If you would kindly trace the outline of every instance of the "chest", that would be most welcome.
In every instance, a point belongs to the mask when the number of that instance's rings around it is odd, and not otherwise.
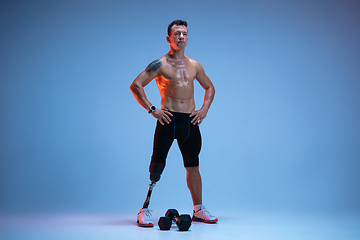
[[[170,61],[164,67],[162,73],[163,77],[171,81],[171,80],[176,81],[192,81],[195,79],[196,75],[196,69],[188,60],[187,62],[181,61],[178,62],[174,61]]]

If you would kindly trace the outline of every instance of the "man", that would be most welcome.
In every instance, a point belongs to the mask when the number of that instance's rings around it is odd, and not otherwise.
[[[202,187],[201,176],[199,170],[199,156],[201,145],[201,138],[199,126],[206,116],[214,97],[215,91],[213,84],[205,73],[201,65],[196,61],[186,56],[184,53],[188,40],[187,21],[175,20],[168,27],[168,36],[166,36],[167,41],[170,45],[170,51],[162,57],[150,63],[144,71],[140,73],[129,87],[138,103],[148,111],[148,113],[158,120],[155,132],[153,152],[149,169],[152,183],[159,181],[165,166],[166,157],[174,139],[177,139],[178,144],[182,154],[185,168],[187,173],[187,184],[191,194],[194,206],[193,221],[199,221],[209,223],[214,223],[219,220],[211,215],[202,204]],[[154,107],[147,98],[143,88],[154,79],[155,78],[161,97],[161,109]],[[147,207],[148,204],[144,204],[144,208],[140,208],[137,218],[138,225],[144,227],[153,227],[150,211]],[[200,109],[195,111],[194,90],[194,82],[195,78],[205,90],[204,102]]]

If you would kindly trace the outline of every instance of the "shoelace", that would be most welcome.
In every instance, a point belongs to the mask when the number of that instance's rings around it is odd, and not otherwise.
[[[211,212],[209,212],[205,209],[201,209],[198,211],[200,214],[201,218],[205,219],[206,217],[206,215],[210,217],[211,217],[213,216],[209,213]]]
[[[147,210],[142,212],[144,213],[146,217],[151,217],[152,216],[151,212],[153,211],[151,210]]]

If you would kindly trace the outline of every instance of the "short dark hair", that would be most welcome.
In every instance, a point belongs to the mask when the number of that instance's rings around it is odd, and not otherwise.
[[[181,26],[179,25],[184,25],[186,27],[188,26],[187,22],[182,20],[175,20],[169,24],[168,29],[168,36],[170,36],[171,32],[171,30],[172,26],[176,25]]]

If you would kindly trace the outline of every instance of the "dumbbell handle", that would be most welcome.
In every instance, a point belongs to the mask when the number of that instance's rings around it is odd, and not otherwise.
[[[180,218],[176,216],[174,216],[173,219],[174,220],[177,222],[178,222]]]

